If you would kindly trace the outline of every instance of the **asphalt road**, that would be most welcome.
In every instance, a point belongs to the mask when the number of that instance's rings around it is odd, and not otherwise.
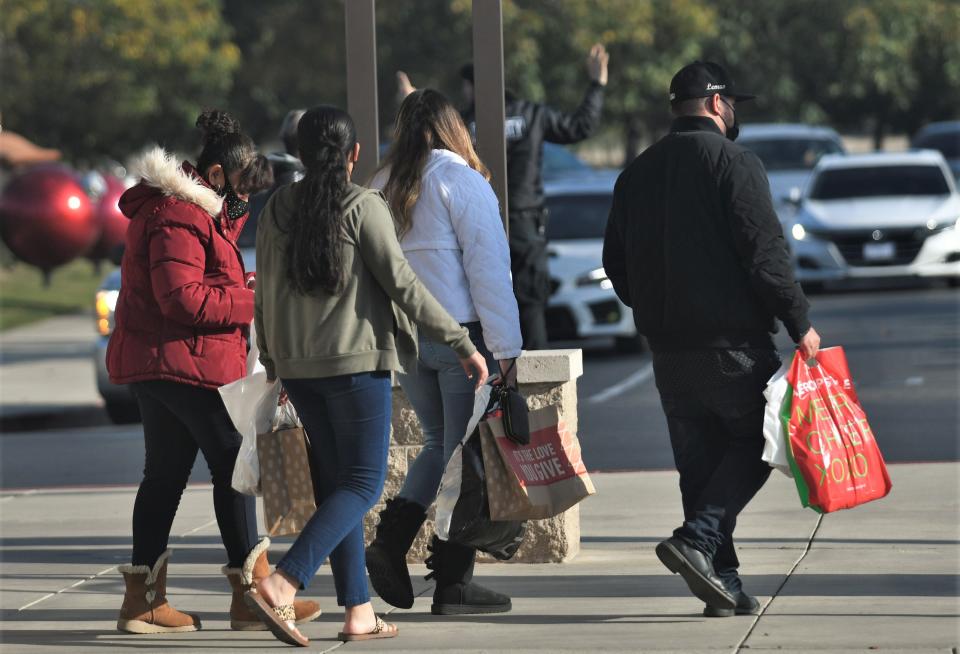
[[[960,292],[948,288],[914,288],[848,292],[812,296],[812,321],[826,345],[842,345],[846,351],[859,395],[886,459],[891,462],[957,461],[960,447]],[[585,344],[585,373],[579,384],[580,436],[586,463],[593,470],[632,470],[672,468],[672,458],[664,419],[647,357],[620,355],[605,348],[606,343]],[[8,489],[76,485],[138,484],[143,457],[140,427],[115,427],[111,426],[9,433],[0,436],[0,487]],[[192,481],[206,481],[209,476],[201,456],[194,468]],[[778,341],[788,357],[791,349],[782,334]]]

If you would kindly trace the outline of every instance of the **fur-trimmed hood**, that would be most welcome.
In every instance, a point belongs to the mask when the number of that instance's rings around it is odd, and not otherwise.
[[[153,147],[135,159],[131,167],[132,174],[141,179],[140,183],[125,192],[119,201],[120,210],[129,218],[133,218],[146,202],[151,200],[160,194],[197,205],[212,217],[219,217],[224,201],[200,176],[193,166],[187,162],[179,163],[175,157],[159,147]]]

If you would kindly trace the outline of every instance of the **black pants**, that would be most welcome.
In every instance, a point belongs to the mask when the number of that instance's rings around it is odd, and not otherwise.
[[[547,349],[547,335],[545,312],[550,292],[546,230],[548,216],[545,209],[520,210],[509,213],[509,241],[513,282],[515,294],[518,304],[521,330],[524,349],[531,350]]]
[[[724,351],[685,357],[682,353],[654,354],[654,366],[680,481],[684,522],[673,534],[714,558],[714,570],[733,593],[741,589],[733,534],[739,514],[768,479],[771,469],[761,458],[764,442],[762,430],[765,401],[762,394],[766,382],[780,364],[777,352],[755,352],[751,358],[738,351],[738,359],[724,359]]]
[[[133,511],[133,564],[152,566],[167,547],[170,530],[198,451],[202,451],[212,476],[215,515],[231,567],[241,567],[247,555],[257,543],[257,529],[254,498],[235,491],[230,484],[242,437],[235,429],[217,392],[170,381],[151,381],[131,384],[138,401],[143,422],[145,447],[144,476],[139,488]]]

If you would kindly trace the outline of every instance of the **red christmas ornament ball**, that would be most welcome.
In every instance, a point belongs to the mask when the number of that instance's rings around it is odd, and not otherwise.
[[[126,191],[126,186],[122,180],[112,175],[103,175],[106,189],[96,201],[94,211],[101,229],[100,236],[96,243],[86,256],[91,260],[95,261],[109,257],[114,250],[124,243],[126,231],[130,221],[119,209],[119,198]]]
[[[96,241],[100,233],[100,227],[91,202],[72,171],[62,166],[38,166],[28,170],[11,181],[0,196],[0,236],[9,249],[22,261],[48,271],[86,253]]]

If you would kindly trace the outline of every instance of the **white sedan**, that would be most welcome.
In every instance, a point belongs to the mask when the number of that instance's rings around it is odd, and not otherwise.
[[[637,334],[631,310],[618,299],[602,267],[603,238],[612,200],[613,190],[619,171],[596,171],[545,185],[546,205],[549,213],[547,229],[551,294],[546,315],[548,334],[551,340],[569,340],[599,337],[613,337],[618,350],[631,352],[643,349],[642,340]]]
[[[787,235],[799,280],[809,284],[855,278],[906,277],[943,277],[955,285],[960,279],[960,197],[950,170],[940,152],[926,151],[823,157],[814,171],[808,187],[799,201],[799,209]]]

